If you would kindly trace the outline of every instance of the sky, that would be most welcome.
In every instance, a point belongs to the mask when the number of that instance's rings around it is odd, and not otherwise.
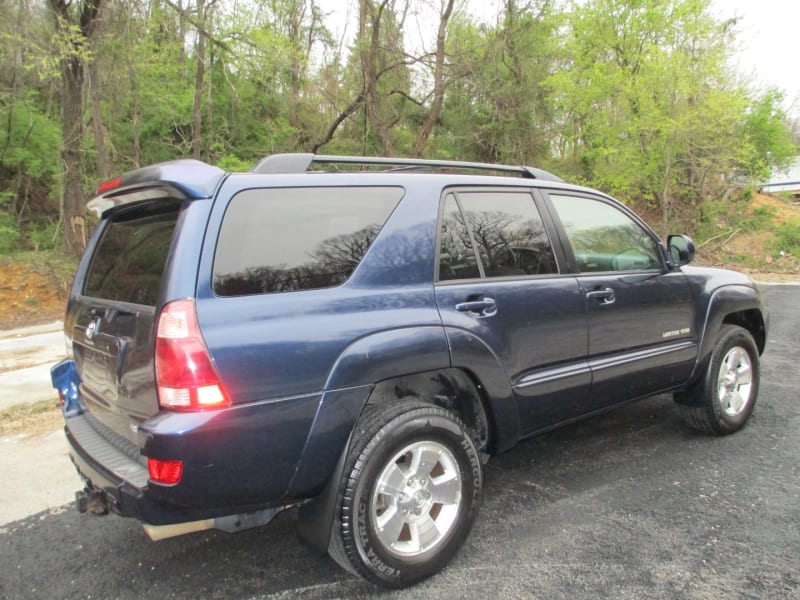
[[[800,117],[800,70],[798,63],[797,29],[800,24],[800,0],[713,0],[714,13],[723,18],[739,17],[737,42],[739,49],[734,59],[736,68],[743,76],[751,78],[756,87],[778,87],[784,91],[786,109],[791,111],[795,116]]]
[[[800,0],[712,0],[712,12],[721,19],[738,17],[737,51],[733,59],[733,67],[757,89],[776,87],[784,92],[784,108],[800,119],[800,70],[797,38],[800,25]],[[356,2],[345,0],[318,0],[325,12],[331,13],[331,21],[340,36],[349,16],[346,37],[353,36],[356,16]],[[470,11],[481,19],[492,21],[497,13],[498,0],[466,0]],[[428,4],[436,4],[436,0],[428,0]],[[426,4],[425,0],[420,0],[418,4]]]

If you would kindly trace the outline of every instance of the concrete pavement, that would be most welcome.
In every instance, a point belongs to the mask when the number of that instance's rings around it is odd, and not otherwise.
[[[2,525],[45,510],[58,512],[74,498],[74,492],[81,487],[81,482],[69,460],[64,432],[59,428],[51,433],[34,436],[26,434],[0,437],[0,468],[3,484],[0,488],[0,533],[4,532]],[[50,367],[66,355],[62,321],[0,332],[0,411],[13,406],[49,399],[55,403],[57,395],[50,382]]]
[[[66,355],[62,321],[56,321],[48,324],[4,331],[0,331],[0,411],[15,405],[36,402],[42,400],[55,398],[56,394],[50,383],[50,367]]]

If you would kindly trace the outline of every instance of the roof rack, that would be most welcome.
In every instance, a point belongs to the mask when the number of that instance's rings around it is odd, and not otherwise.
[[[394,167],[404,170],[433,168],[444,169],[460,169],[490,171],[514,174],[522,177],[562,182],[562,179],[544,170],[532,167],[501,165],[487,163],[409,158],[320,155],[309,153],[288,153],[271,155],[263,158],[252,168],[252,172],[264,174],[293,174],[307,172],[312,164],[320,164]]]

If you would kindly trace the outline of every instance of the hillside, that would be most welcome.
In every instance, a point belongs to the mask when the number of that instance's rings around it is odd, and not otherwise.
[[[711,225],[713,234],[698,242],[698,262],[742,271],[751,274],[755,279],[763,281],[800,281],[800,203],[765,194],[756,194],[749,203],[741,209],[718,215]]]

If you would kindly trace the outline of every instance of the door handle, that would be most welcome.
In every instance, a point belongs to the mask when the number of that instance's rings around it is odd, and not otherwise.
[[[615,303],[615,293],[613,289],[609,288],[600,289],[588,292],[586,295],[587,298],[596,300],[598,304],[603,305],[607,305]]]
[[[482,317],[492,316],[497,313],[497,308],[496,301],[492,298],[488,297],[484,297],[477,300],[472,300],[456,304],[455,308],[459,311],[472,313]]]

